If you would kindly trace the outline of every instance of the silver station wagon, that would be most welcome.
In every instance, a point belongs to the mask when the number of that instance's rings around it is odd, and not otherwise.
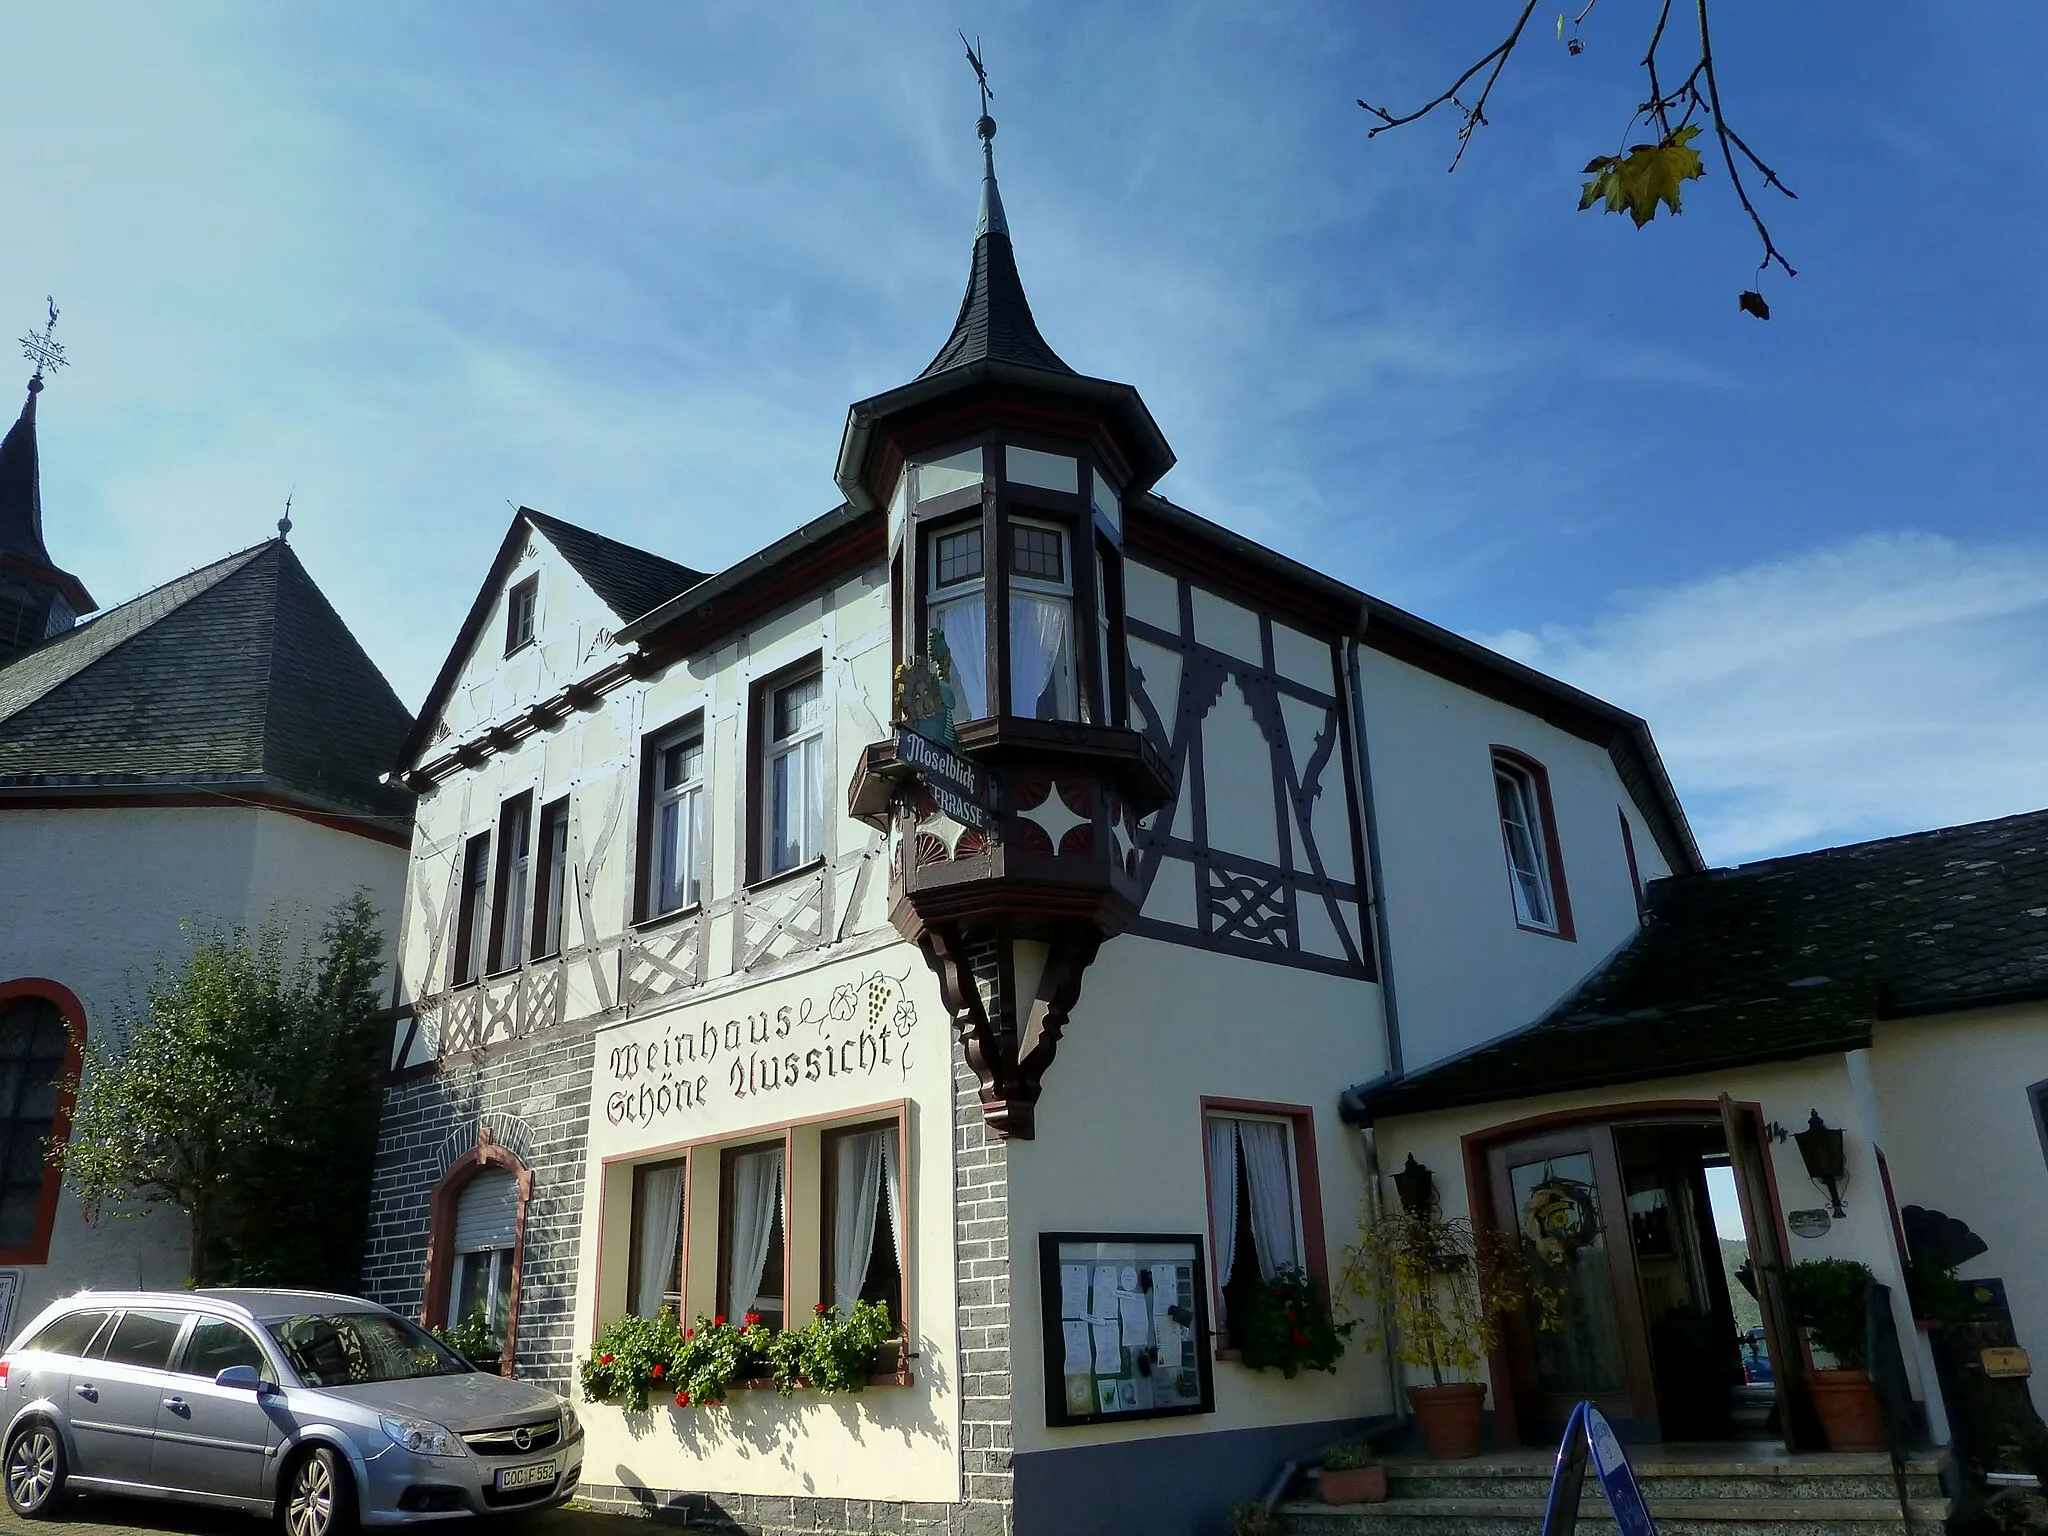
[[[23,1516],[47,1515],[69,1489],[207,1503],[277,1516],[289,1536],[339,1536],[355,1524],[386,1525],[546,1508],[567,1500],[579,1480],[584,1446],[581,1428],[569,1404],[544,1388],[478,1371],[408,1320],[361,1299],[316,1292],[220,1290],[192,1292],[85,1292],[44,1309],[0,1360],[0,1463],[9,1508]]]

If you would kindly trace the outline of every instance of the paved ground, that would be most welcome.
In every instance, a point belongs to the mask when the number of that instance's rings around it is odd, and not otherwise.
[[[0,1532],[6,1536],[271,1536],[274,1524],[251,1517],[154,1502],[101,1498],[71,1500],[54,1520],[27,1521],[15,1516],[0,1502]],[[605,1515],[565,1508],[529,1516],[507,1518],[463,1525],[461,1530],[481,1536],[648,1536],[660,1529],[650,1521],[629,1516]]]

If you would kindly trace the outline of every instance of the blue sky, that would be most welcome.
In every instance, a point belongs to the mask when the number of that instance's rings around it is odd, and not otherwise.
[[[965,275],[976,193],[975,101],[954,29],[982,35],[997,92],[998,161],[1023,275],[1045,335],[1077,369],[1137,383],[1181,456],[1162,491],[1285,552],[1646,714],[1710,858],[1725,862],[2048,804],[2048,435],[2046,431],[2048,131],[2030,99],[2048,20],[2038,7],[1721,3],[1715,40],[1730,117],[1802,197],[1766,209],[1799,278],[1770,277],[1771,323],[1735,313],[1756,249],[1716,164],[1679,219],[1644,228],[1574,208],[1582,163],[1623,143],[1650,6],[1609,0],[1587,19],[1588,54],[1569,59],[1544,20],[1493,95],[1492,121],[1452,177],[1450,119],[1367,139],[1355,98],[1420,101],[1506,32],[1514,5],[721,7],[645,4],[76,7],[0,10],[7,213],[0,248],[0,330],[26,331],[54,292],[72,359],[41,405],[48,543],[108,604],[265,535],[294,488],[299,552],[408,702],[420,699],[518,501],[713,569],[834,504],[830,471],[847,403],[914,375],[946,335]]]

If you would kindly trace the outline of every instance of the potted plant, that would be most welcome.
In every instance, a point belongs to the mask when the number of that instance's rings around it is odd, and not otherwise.
[[[1556,1326],[1557,1297],[1535,1283],[1517,1240],[1507,1234],[1476,1230],[1466,1218],[1445,1219],[1433,1205],[1418,1213],[1401,1208],[1362,1220],[1359,1241],[1345,1252],[1344,1288],[1372,1304],[1374,1314],[1392,1327],[1394,1351],[1404,1363],[1429,1369],[1431,1384],[1405,1389],[1428,1452],[1433,1459],[1462,1459],[1477,1454],[1483,1421],[1486,1385],[1471,1378],[1500,1341],[1501,1318],[1530,1301],[1537,1303],[1537,1327]]]
[[[1814,1348],[1832,1358],[1832,1368],[1814,1367],[1810,1393],[1831,1449],[1839,1451],[1865,1451],[1885,1449],[1888,1441],[1877,1399],[1867,1372],[1866,1333],[1867,1290],[1875,1277],[1866,1265],[1849,1259],[1827,1258],[1794,1263],[1786,1273],[1786,1297],[1795,1321],[1805,1330]]]
[[[1334,1445],[1323,1453],[1320,1480],[1320,1490],[1323,1501],[1330,1504],[1376,1503],[1385,1500],[1388,1491],[1387,1468],[1379,1463],[1370,1445],[1362,1442]]]

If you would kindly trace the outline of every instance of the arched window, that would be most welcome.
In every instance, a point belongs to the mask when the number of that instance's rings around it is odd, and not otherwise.
[[[533,1174],[513,1152],[491,1139],[487,1130],[477,1146],[454,1161],[435,1187],[430,1200],[430,1227],[422,1321],[428,1326],[447,1326],[481,1311],[501,1345],[501,1369],[509,1376],[515,1359],[526,1216],[533,1189]]]
[[[61,1177],[46,1161],[49,1146],[68,1137],[73,1096],[81,1067],[83,1014],[73,993],[52,983],[26,980],[0,984],[0,1263],[37,1264],[46,1262]]]

